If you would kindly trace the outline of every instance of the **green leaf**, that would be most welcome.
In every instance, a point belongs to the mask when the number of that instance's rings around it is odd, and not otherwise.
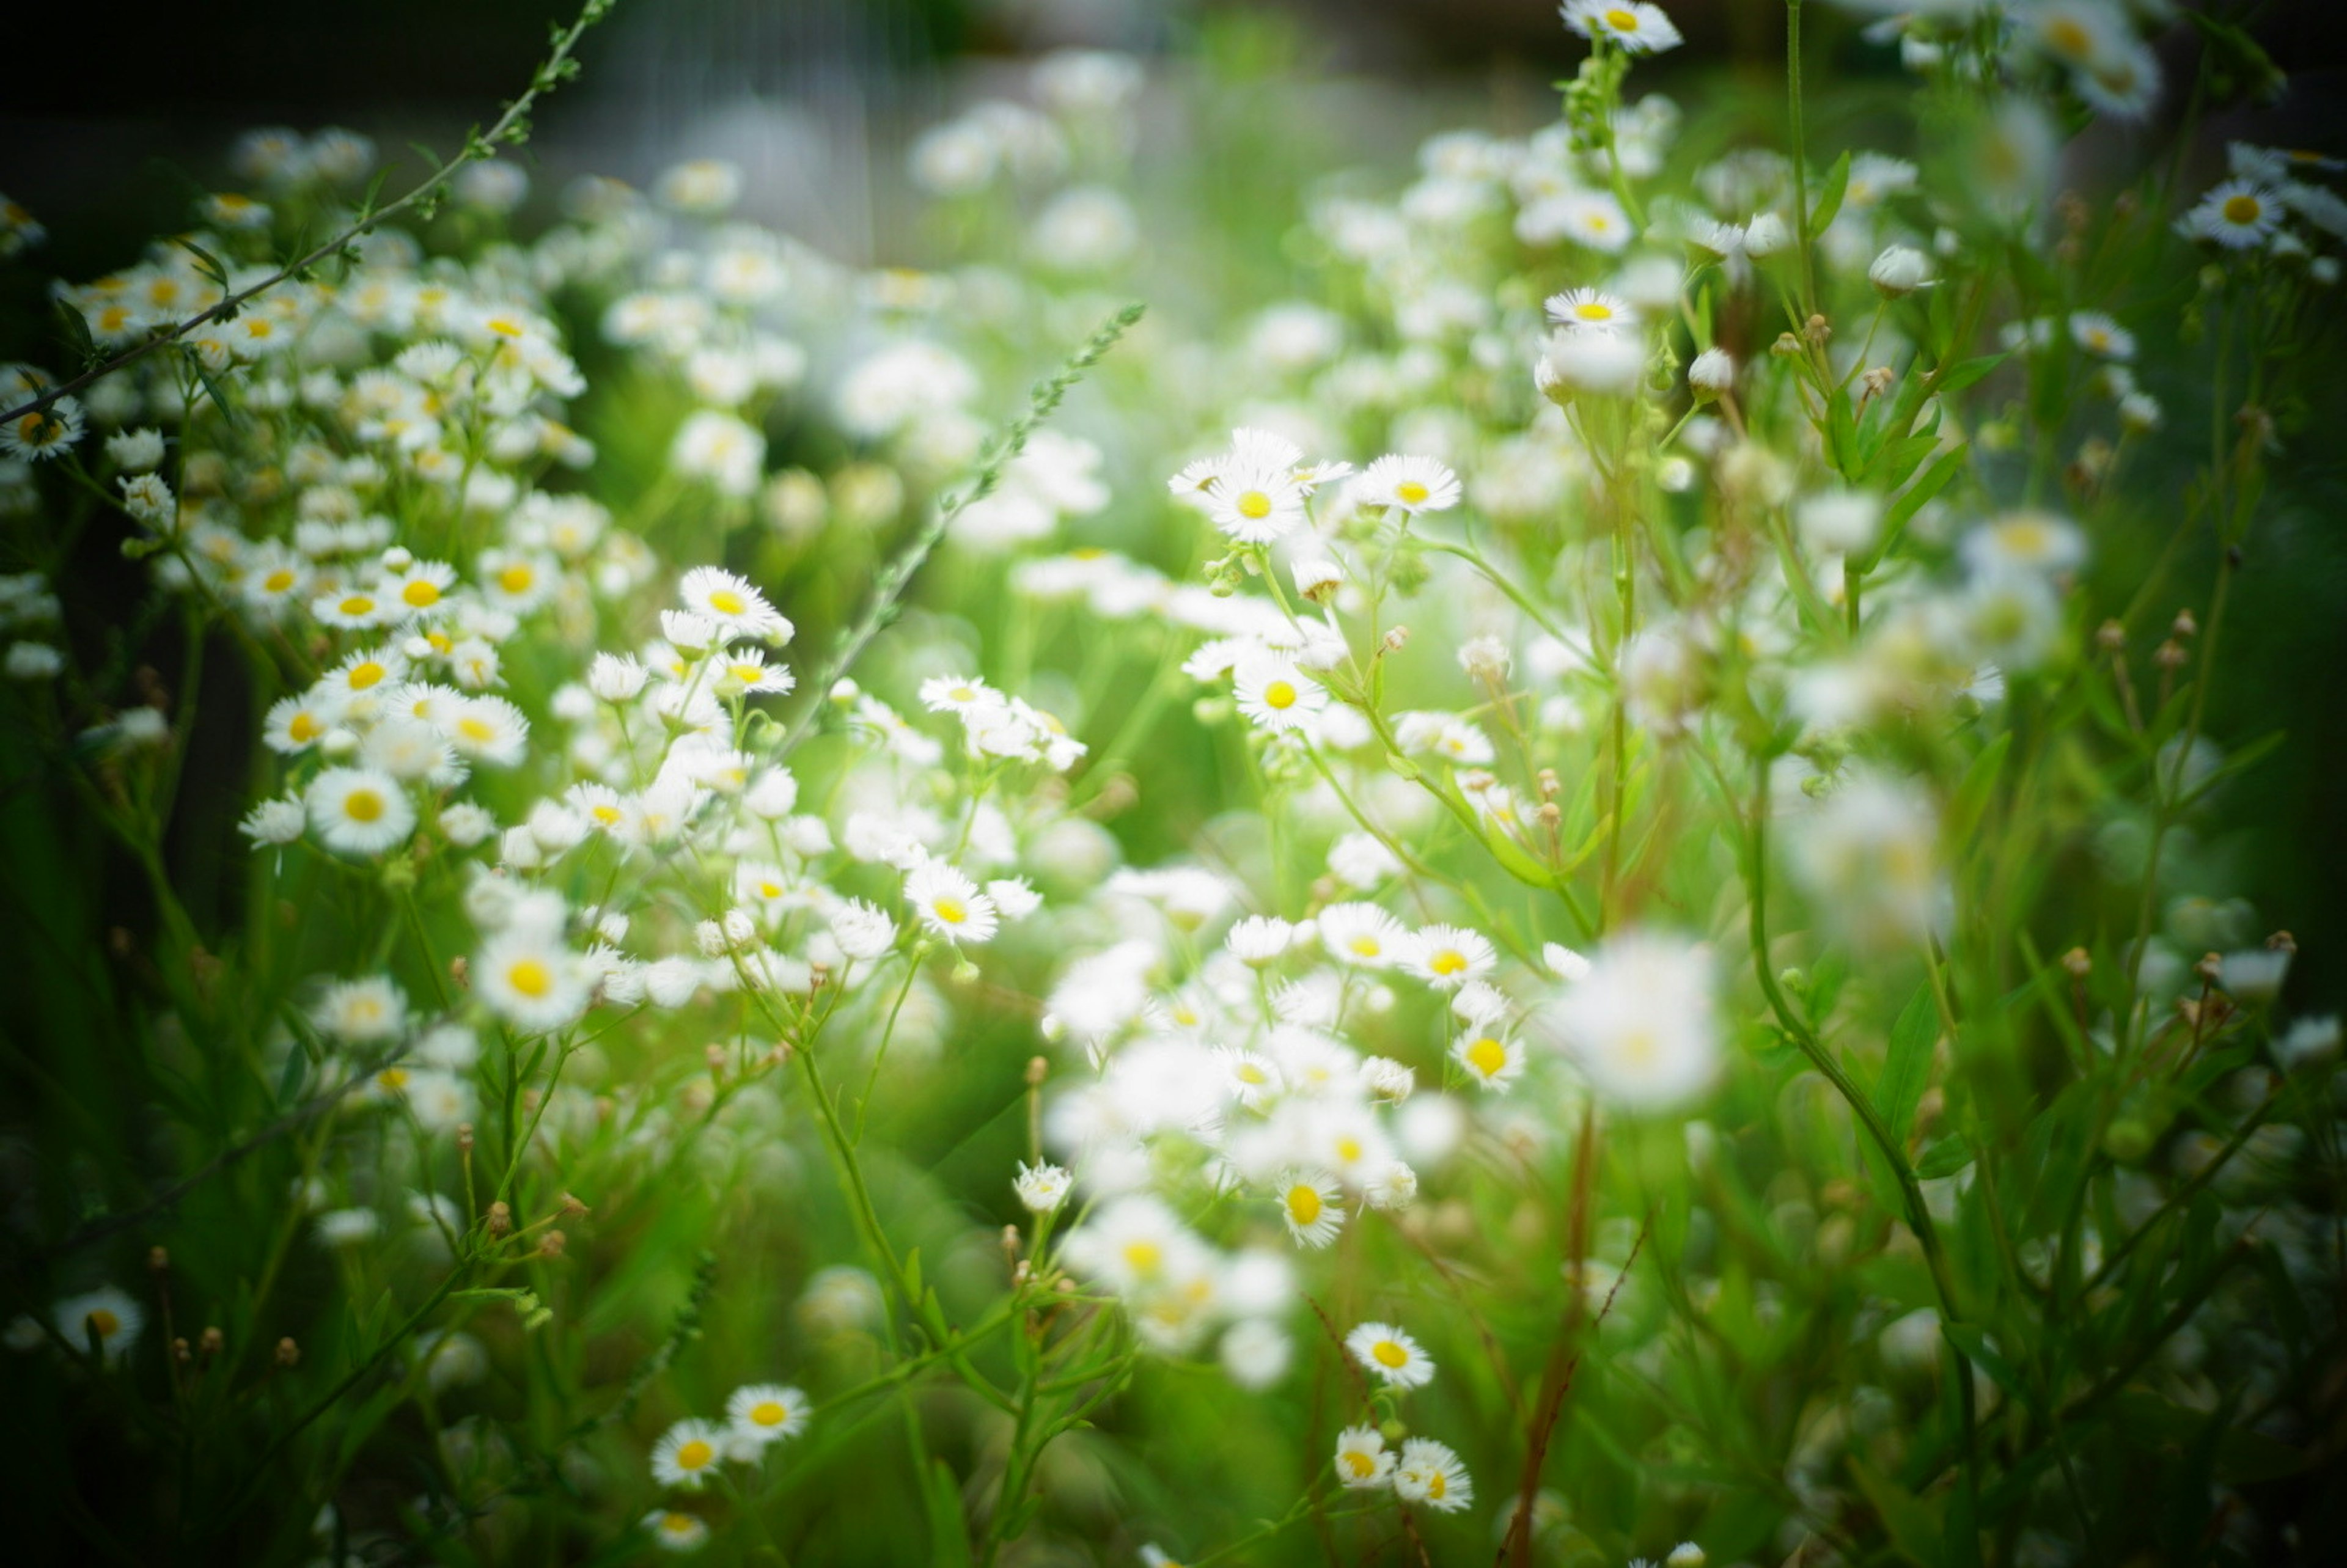
[[[1920,987],[1892,1024],[1883,1068],[1871,1095],[1898,1143],[1903,1145],[1910,1135],[1920,1100],[1928,1084],[1934,1047],[1939,1037],[1939,1021],[1929,985]]]
[[[1895,1550],[1910,1561],[1928,1568],[1941,1568],[1944,1561],[1942,1543],[1945,1532],[1944,1504],[1915,1495],[1853,1456],[1848,1462],[1849,1471],[1883,1525]]]
[[[1846,149],[1838,159],[1829,172],[1810,218],[1809,233],[1818,234],[1829,226],[1839,212],[1847,190],[1850,163],[1850,154]]]
[[[2010,355],[2001,353],[1996,354],[1979,356],[1960,362],[1942,373],[1935,391],[1943,396],[1961,391],[1975,384],[1995,370]]]
[[[1976,1324],[1942,1322],[1943,1333],[1967,1360],[1979,1367],[2004,1390],[2026,1403],[2034,1403],[2014,1367],[1989,1341],[1983,1330]]]
[[[932,1543],[928,1560],[940,1568],[967,1568],[973,1561],[970,1544],[964,1522],[959,1485],[951,1469],[941,1460],[932,1459],[928,1475],[928,1511]]]
[[[102,362],[102,356],[91,335],[87,320],[79,310],[64,299],[53,302],[66,337],[67,348],[84,369]]]
[[[1975,1152],[1968,1140],[1961,1134],[1952,1134],[1935,1141],[1923,1151],[1915,1166],[1917,1177],[1923,1180],[1937,1180],[1951,1176],[1969,1166],[1975,1159]]]

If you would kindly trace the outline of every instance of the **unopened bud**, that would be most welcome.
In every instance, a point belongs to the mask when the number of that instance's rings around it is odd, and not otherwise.
[[[2186,649],[2173,639],[2164,641],[2154,651],[2153,661],[2162,669],[2171,671],[2178,669],[2188,661],[2188,654]]]
[[[568,1240],[560,1229],[549,1229],[542,1237],[537,1250],[538,1256],[545,1258],[557,1258],[563,1255]]]
[[[561,1196],[560,1212],[564,1217],[573,1219],[585,1217],[590,1213],[589,1206],[574,1194],[566,1191]]]
[[[2106,652],[2116,653],[2123,651],[2127,641],[2126,630],[2121,622],[2114,618],[2102,623],[2096,634],[2096,644]]]
[[[1039,1087],[1049,1075],[1050,1066],[1047,1058],[1039,1054],[1031,1058],[1026,1066],[1025,1080],[1030,1088]]]
[[[2061,962],[2064,968],[2074,979],[2084,980],[2092,970],[2092,958],[2084,947],[2075,947],[2063,956]]]
[[[456,1132],[456,1146],[460,1155],[468,1156],[475,1145],[476,1134],[473,1124],[468,1122],[459,1123]]]
[[[159,1245],[150,1247],[146,1263],[150,1272],[160,1275],[169,1271],[170,1260],[168,1249]]]
[[[222,1330],[215,1326],[208,1326],[202,1331],[199,1340],[199,1347],[202,1354],[209,1358],[220,1354],[224,1348],[224,1335]]]
[[[486,1227],[492,1236],[502,1237],[510,1233],[512,1227],[510,1207],[504,1200],[492,1202],[486,1218]]]
[[[301,1352],[296,1341],[290,1337],[282,1337],[277,1343],[274,1353],[274,1363],[280,1368],[290,1368],[299,1364]]]
[[[2293,934],[2286,929],[2276,931],[2268,938],[2265,945],[2269,950],[2277,951],[2294,956],[2299,950]]]
[[[2190,610],[2187,608],[2178,610],[2171,626],[2171,637],[2179,640],[2188,640],[2196,635],[2198,630],[2197,621]]]
[[[1398,652],[1406,646],[1410,633],[1406,625],[1398,624],[1387,630],[1382,639],[1382,645],[1388,652]]]

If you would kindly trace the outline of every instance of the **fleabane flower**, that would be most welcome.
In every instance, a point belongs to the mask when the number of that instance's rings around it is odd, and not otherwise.
[[[812,1405],[804,1392],[795,1387],[755,1383],[737,1389],[728,1399],[726,1411],[729,1430],[738,1454],[744,1447],[754,1452],[772,1443],[799,1435],[807,1424]]]
[[[1473,1502],[1472,1481],[1456,1453],[1446,1445],[1430,1439],[1410,1439],[1402,1445],[1392,1481],[1397,1495],[1406,1501],[1419,1503],[1441,1512],[1459,1512]]]
[[[586,1009],[591,997],[591,980],[578,957],[564,945],[557,922],[531,920],[518,922],[496,935],[472,960],[469,971],[473,990],[491,1011],[520,1031],[536,1034],[559,1029],[575,1020]]]
[[[1396,1462],[1396,1455],[1386,1448],[1383,1436],[1376,1426],[1363,1425],[1345,1429],[1337,1434],[1334,1459],[1335,1470],[1341,1485],[1349,1490],[1373,1490],[1389,1485]]]
[[[658,1546],[663,1550],[680,1554],[696,1552],[705,1545],[711,1537],[710,1527],[696,1515],[677,1510],[654,1510],[645,1515],[641,1522]]]
[[[1660,6],[1646,3],[1626,3],[1623,0],[1569,0],[1561,11],[1567,28],[1590,41],[1611,41],[1630,54],[1652,54],[1670,49],[1683,42],[1682,36]]]
[[[1676,1108],[1701,1093],[1715,1079],[1721,1065],[1711,958],[1704,948],[1658,932],[1631,931],[1611,936],[1590,960],[1589,971],[1566,989],[1548,1015],[1563,1044],[1601,1098],[1632,1111],[1656,1112]]]
[[[2228,179],[2212,189],[2178,223],[2188,238],[2205,240],[2224,249],[2238,250],[2252,249],[2264,244],[2278,231],[2285,210],[2276,190],[2243,179]]]
[[[1276,733],[1301,728],[1327,706],[1327,695],[1324,687],[1305,675],[1291,660],[1265,651],[1242,659],[1234,671],[1234,694],[1239,712],[1260,728]]]
[[[1447,510],[1458,504],[1462,490],[1454,471],[1433,457],[1390,455],[1378,458],[1352,483],[1352,493],[1357,502],[1396,509],[1409,514]]]
[[[702,566],[686,572],[679,594],[685,609],[715,623],[727,637],[762,641],[781,644],[788,641],[794,629],[747,579],[718,568]]]
[[[1553,295],[1544,302],[1545,313],[1556,325],[1573,330],[1623,330],[1634,328],[1639,323],[1635,309],[1616,295],[1598,289],[1586,287]]]
[[[903,894],[923,924],[933,933],[953,942],[983,943],[993,938],[999,925],[996,907],[973,880],[944,860],[927,859],[907,873]]]
[[[1406,1389],[1420,1387],[1433,1379],[1435,1364],[1408,1332],[1395,1326],[1377,1320],[1361,1323],[1346,1337],[1346,1348],[1358,1362],[1389,1387]]]
[[[1317,930],[1323,948],[1334,960],[1349,967],[1376,968],[1388,967],[1399,960],[1408,945],[1409,934],[1398,919],[1381,907],[1366,902],[1347,902],[1328,906],[1318,917]]]
[[[136,1344],[145,1322],[144,1310],[135,1298],[117,1286],[108,1286],[56,1302],[52,1318],[60,1334],[77,1348],[85,1348],[95,1337],[102,1355],[108,1363],[118,1359]]]
[[[1293,1238],[1301,1245],[1316,1248],[1327,1246],[1342,1228],[1341,1191],[1332,1179],[1322,1173],[1292,1171],[1281,1178],[1277,1190],[1281,1214]]]
[[[1285,470],[1240,469],[1224,475],[1208,493],[1207,513],[1212,523],[1225,535],[1243,543],[1267,544],[1293,531],[1306,519],[1305,505],[1310,491]]]
[[[687,1491],[699,1491],[717,1470],[726,1445],[726,1432],[713,1422],[689,1418],[672,1424],[655,1444],[650,1460],[652,1477],[663,1485]]]
[[[328,849],[348,856],[376,856],[404,842],[415,825],[415,806],[394,777],[373,769],[339,767],[325,769],[313,780],[304,796],[312,825]]]
[[[46,409],[26,413],[0,426],[0,455],[34,462],[52,459],[67,452],[80,439],[86,426],[82,405],[72,396],[60,396]]]
[[[1477,1029],[1464,1031],[1455,1042],[1450,1054],[1470,1077],[1485,1089],[1505,1093],[1523,1070],[1525,1059],[1521,1046],[1498,1030]]]
[[[1440,924],[1420,928],[1409,938],[1403,954],[1404,964],[1431,986],[1440,989],[1453,989],[1489,972],[1496,965],[1497,955],[1490,941],[1479,933],[1462,927]]]
[[[1065,1168],[1051,1163],[1029,1165],[1022,1162],[1013,1185],[1020,1201],[1030,1212],[1040,1214],[1053,1213],[1064,1205],[1072,1186],[1073,1177]]]

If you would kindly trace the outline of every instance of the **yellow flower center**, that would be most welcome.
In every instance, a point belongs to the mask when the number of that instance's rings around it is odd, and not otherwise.
[[[367,789],[358,789],[350,793],[343,804],[344,814],[350,820],[363,824],[373,823],[382,818],[385,811],[385,804],[379,793]]]
[[[1238,1068],[1236,1075],[1240,1081],[1252,1085],[1261,1085],[1268,1082],[1268,1077],[1262,1068],[1252,1062],[1245,1062]]]
[[[2044,37],[2050,51],[2061,58],[2074,61],[2092,53],[2093,40],[2086,27],[2073,18],[2058,16],[2050,20],[2045,30]]]
[[[1437,975],[1447,977],[1460,973],[1469,967],[1467,958],[1456,949],[1447,948],[1435,953],[1429,958],[1429,968]]]
[[[1300,1184],[1291,1187],[1286,1196],[1286,1205],[1291,1217],[1298,1225],[1310,1225],[1319,1218],[1325,1204],[1317,1190],[1309,1184]]]
[[[782,1402],[769,1399],[754,1405],[749,1412],[750,1420],[754,1424],[763,1427],[778,1427],[785,1421],[787,1415],[786,1408]]]
[[[2256,221],[2261,215],[2262,204],[2256,197],[2244,193],[2229,198],[2222,206],[2222,213],[2227,220],[2238,224],[2248,224]]]
[[[950,897],[940,897],[933,901],[932,910],[938,919],[948,924],[956,925],[965,922],[968,917],[968,909],[960,900]]]
[[[1431,493],[1428,487],[1414,480],[1405,480],[1397,485],[1395,492],[1398,498],[1407,505],[1418,505],[1427,500]]]
[[[1505,1048],[1499,1040],[1487,1036],[1474,1040],[1465,1053],[1465,1060],[1478,1073],[1486,1078],[1495,1075],[1506,1066],[1507,1055]]]
[[[600,804],[590,808],[590,814],[600,822],[608,826],[616,825],[622,820],[622,813],[615,806],[606,804]]]
[[[1443,1472],[1438,1470],[1430,1475],[1428,1485],[1428,1493],[1430,1501],[1440,1501],[1447,1494],[1447,1477]]]
[[[543,999],[551,989],[553,977],[548,966],[536,958],[523,958],[510,965],[507,974],[507,982],[515,991],[533,999]]]
[[[712,1445],[699,1439],[693,1439],[681,1445],[674,1458],[680,1469],[689,1471],[705,1468],[714,1459],[714,1450]]]
[[[91,1310],[86,1317],[86,1324],[97,1334],[101,1339],[111,1337],[120,1327],[119,1317],[113,1312],[103,1307]]]
[[[728,589],[720,589],[708,595],[708,603],[712,609],[723,615],[740,615],[747,609],[746,602],[741,596]]]
[[[338,609],[344,616],[360,617],[371,613],[374,608],[373,599],[361,595],[350,595],[341,600]]]
[[[346,684],[354,691],[366,690],[384,680],[387,672],[382,664],[374,661],[365,661],[352,668],[346,679]]]
[[[436,585],[426,579],[420,579],[407,583],[402,589],[401,597],[405,603],[416,609],[427,608],[436,603],[442,596]]]
[[[501,569],[497,575],[497,581],[501,589],[507,593],[518,595],[527,591],[534,582],[534,572],[527,564],[516,563]]]
[[[1244,492],[1237,499],[1235,509],[1245,518],[1258,520],[1267,517],[1273,508],[1271,498],[1259,489]]]
[[[1138,1240],[1127,1243],[1123,1249],[1123,1256],[1129,1267],[1138,1274],[1146,1276],[1154,1273],[1161,1265],[1163,1255],[1161,1247],[1155,1243],[1144,1240]]]
[[[264,577],[262,585],[265,590],[273,593],[282,593],[290,589],[297,579],[297,574],[288,568],[279,568]]]
[[[456,727],[460,734],[473,742],[485,743],[495,738],[496,731],[492,724],[476,716],[468,715],[458,721]]]
[[[405,1070],[395,1067],[385,1070],[378,1075],[378,1084],[387,1091],[397,1092],[405,1088],[410,1077]]]
[[[1357,1139],[1348,1135],[1339,1137],[1336,1144],[1336,1151],[1341,1162],[1348,1163],[1358,1161],[1364,1153],[1363,1144]]]
[[[289,736],[294,741],[305,743],[317,737],[323,730],[323,725],[313,715],[305,712],[295,713],[288,726]]]
[[[1294,705],[1297,699],[1297,692],[1293,684],[1285,681],[1274,681],[1266,685],[1264,692],[1264,700],[1266,705],[1276,710],[1285,710]]]
[[[1374,1461],[1368,1453],[1358,1450],[1345,1452],[1341,1457],[1341,1461],[1352,1476],[1364,1479],[1373,1473],[1375,1468]]]
[[[1408,1363],[1409,1357],[1408,1350],[1397,1341],[1390,1339],[1381,1339],[1373,1344],[1371,1351],[1372,1358],[1381,1365],[1391,1369],[1399,1369]]]
[[[1376,958],[1382,952],[1381,943],[1374,937],[1366,934],[1354,937],[1348,945],[1355,955],[1364,958]]]
[[[1614,313],[1610,307],[1599,302],[1592,301],[1580,303],[1574,309],[1574,314],[1580,321],[1601,322],[1613,319]]]

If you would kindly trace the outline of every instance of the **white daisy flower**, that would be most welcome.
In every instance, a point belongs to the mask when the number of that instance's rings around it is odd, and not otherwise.
[[[1522,1046],[1500,1032],[1487,1030],[1471,1030],[1459,1036],[1450,1054],[1481,1088],[1505,1093],[1523,1070],[1525,1058]]]
[[[990,939],[998,928],[996,907],[974,881],[947,862],[931,858],[914,867],[905,880],[904,896],[924,925],[936,934],[952,942],[983,943]]]
[[[1346,1337],[1346,1347],[1356,1360],[1389,1388],[1410,1389],[1430,1383],[1435,1373],[1435,1365],[1410,1335],[1397,1326],[1371,1320],[1361,1324]]]
[[[686,1553],[695,1552],[706,1545],[711,1537],[709,1525],[694,1514],[674,1510],[655,1510],[644,1515],[641,1524],[661,1549],[672,1553]]]
[[[1442,923],[1420,928],[1409,939],[1401,958],[1405,965],[1438,989],[1453,989],[1490,971],[1497,964],[1496,953],[1488,938],[1471,930]]]
[[[373,769],[337,767],[324,770],[312,782],[303,797],[313,827],[328,848],[343,855],[370,856],[382,853],[403,842],[415,825],[415,809],[395,778]]]
[[[61,1336],[79,1349],[85,1349],[95,1336],[103,1357],[108,1363],[118,1359],[136,1344],[145,1322],[144,1310],[136,1299],[118,1287],[110,1286],[57,1301],[51,1317]]]
[[[1276,733],[1301,728],[1326,707],[1327,699],[1325,689],[1307,676],[1289,660],[1266,651],[1242,657],[1234,671],[1234,692],[1238,711],[1260,728]]]
[[[1628,302],[1613,294],[1598,289],[1586,287],[1550,296],[1543,303],[1547,315],[1557,325],[1573,330],[1624,330],[1638,325],[1637,313]]]
[[[578,957],[564,945],[557,923],[525,920],[494,936],[469,965],[474,993],[499,1018],[527,1034],[558,1030],[575,1020],[588,1007],[591,995],[589,979]]]
[[[1380,968],[1399,962],[1409,945],[1409,933],[1397,918],[1379,907],[1363,901],[1330,905],[1320,913],[1316,925],[1323,949],[1338,963],[1356,968]]]
[[[687,1491],[699,1491],[716,1471],[726,1444],[726,1432],[714,1423],[695,1418],[677,1421],[657,1440],[651,1457],[651,1474],[662,1485]]]
[[[1569,0],[1563,9],[1563,21],[1572,31],[1593,41],[1610,41],[1631,54],[1652,54],[1673,48],[1684,41],[1682,36],[1660,6],[1639,0]]]
[[[805,1430],[811,1413],[811,1403],[800,1389],[784,1385],[755,1384],[739,1388],[727,1399],[726,1412],[730,1431],[737,1441],[760,1447],[796,1436]]]
[[[1403,1443],[1392,1481],[1397,1494],[1405,1501],[1419,1503],[1440,1512],[1457,1512],[1467,1508],[1473,1501],[1472,1481],[1457,1454],[1447,1446],[1431,1439],[1411,1439]]]
[[[1459,478],[1450,467],[1432,457],[1390,455],[1374,460],[1352,483],[1351,495],[1360,504],[1380,506],[1412,514],[1447,510],[1458,504],[1461,492]]]
[[[1293,1238],[1301,1245],[1316,1248],[1327,1246],[1336,1237],[1343,1225],[1340,1188],[1327,1175],[1298,1172],[1286,1174],[1279,1184],[1278,1197],[1281,1214]]]
[[[1065,1169],[1056,1164],[1043,1163],[1030,1166],[1022,1162],[1013,1185],[1021,1204],[1030,1212],[1040,1214],[1055,1212],[1064,1204],[1071,1190],[1073,1176]]]
[[[398,1038],[405,1028],[407,1004],[403,990],[386,975],[339,982],[330,987],[311,1011],[312,1020],[321,1030],[345,1043],[359,1044]]]
[[[2225,249],[2239,250],[2252,249],[2266,243],[2277,232],[2285,211],[2280,195],[2271,188],[2236,178],[2218,184],[2178,224],[2188,237],[2205,240]]]
[[[1364,1425],[1344,1429],[1337,1435],[1334,1462],[1340,1484],[1349,1490],[1372,1490],[1389,1485],[1397,1459],[1386,1447],[1383,1436],[1375,1426]]]
[[[717,622],[729,635],[781,644],[788,641],[794,629],[747,579],[715,567],[702,567],[686,572],[681,586],[681,599],[687,610]]]

